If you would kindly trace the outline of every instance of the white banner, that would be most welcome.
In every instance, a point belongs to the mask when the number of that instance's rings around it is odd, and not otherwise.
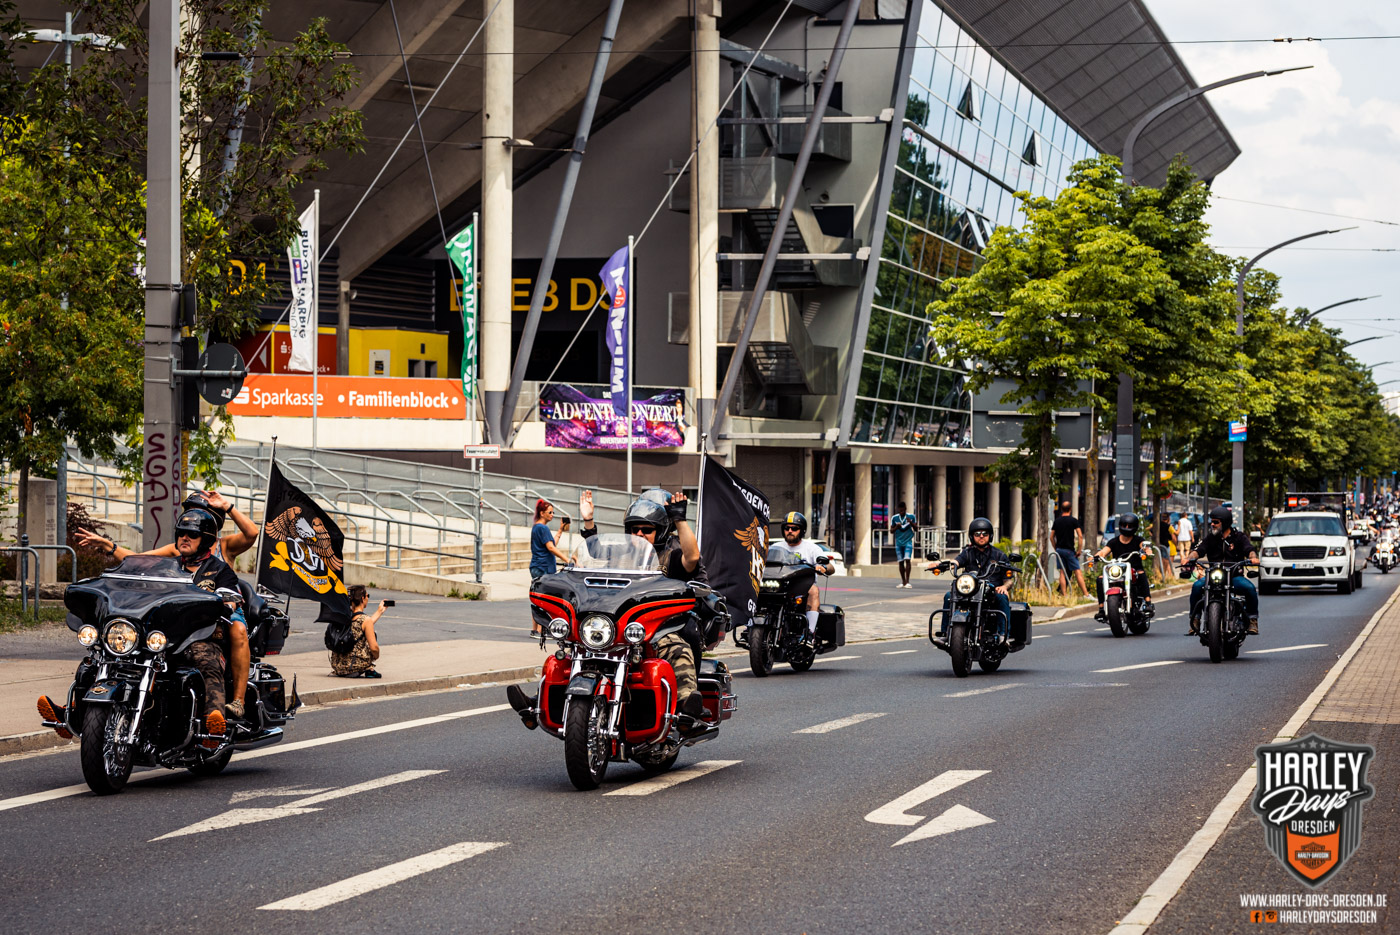
[[[314,372],[314,346],[317,318],[317,285],[318,221],[315,203],[299,216],[300,232],[287,249],[291,281],[291,307],[288,315],[291,343],[291,353],[286,366],[289,371]]]

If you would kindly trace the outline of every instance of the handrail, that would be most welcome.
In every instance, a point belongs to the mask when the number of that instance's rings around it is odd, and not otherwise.
[[[12,546],[0,546],[0,552],[23,552],[34,553],[34,615],[36,622],[39,618],[39,604],[40,600],[39,577],[39,554],[33,546],[14,545]],[[27,563],[16,561],[16,581],[19,587],[21,598],[21,614],[28,613],[28,589],[24,579],[27,569],[23,566]]]
[[[65,544],[31,544],[26,547],[36,550],[66,550],[70,553],[71,559],[70,574],[71,572],[71,579],[70,583],[77,584],[77,554],[74,548]]]

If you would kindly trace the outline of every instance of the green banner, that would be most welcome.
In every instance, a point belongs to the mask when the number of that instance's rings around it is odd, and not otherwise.
[[[454,236],[446,245],[446,253],[462,277],[461,307],[463,320],[464,338],[462,361],[462,386],[465,399],[470,403],[475,399],[477,356],[476,222],[474,221]],[[469,419],[473,410],[469,404],[468,411]]]

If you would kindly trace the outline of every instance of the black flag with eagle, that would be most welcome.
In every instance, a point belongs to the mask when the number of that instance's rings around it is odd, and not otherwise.
[[[275,592],[322,603],[322,620],[341,619],[348,624],[351,614],[349,595],[342,578],[344,535],[338,526],[314,500],[285,479],[274,461],[271,467],[257,577],[258,583]]]
[[[698,526],[702,560],[709,584],[726,597],[734,628],[748,625],[755,610],[768,544],[769,500],[763,493],[707,456],[702,463],[700,480]]]

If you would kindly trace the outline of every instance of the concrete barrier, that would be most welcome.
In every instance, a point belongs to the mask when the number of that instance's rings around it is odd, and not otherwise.
[[[345,561],[343,572],[343,577],[347,585],[354,584],[372,585],[377,588],[440,596],[454,596],[484,600],[490,599],[490,584],[426,574],[407,570],[360,562]]]

